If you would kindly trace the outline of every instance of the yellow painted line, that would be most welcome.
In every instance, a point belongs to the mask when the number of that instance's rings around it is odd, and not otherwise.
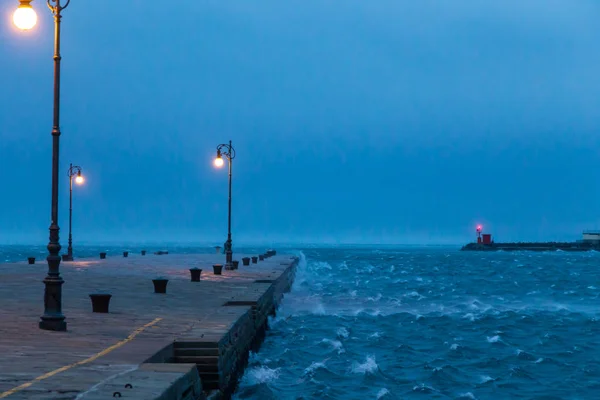
[[[156,318],[155,320],[140,327],[131,333],[128,337],[113,345],[90,357],[81,361],[59,368],[38,377],[28,382],[11,389],[0,394],[0,400],[31,386],[35,383],[41,381],[77,366],[83,365],[91,362],[107,354],[131,341],[144,330],[154,325],[163,319],[161,318]]]

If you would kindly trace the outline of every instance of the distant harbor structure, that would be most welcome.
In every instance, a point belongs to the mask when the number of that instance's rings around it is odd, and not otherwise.
[[[600,230],[591,230],[587,231],[583,231],[583,239],[577,242],[590,243],[600,247]]]
[[[476,242],[472,242],[467,244],[460,249],[464,251],[521,251],[525,250],[530,251],[583,251],[600,250],[600,230],[588,230],[583,232],[582,239],[571,242],[513,242],[495,243],[491,234],[483,232],[482,225],[478,225],[476,229],[477,237]]]

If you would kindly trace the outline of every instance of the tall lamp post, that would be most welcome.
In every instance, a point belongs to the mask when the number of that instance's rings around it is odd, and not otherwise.
[[[48,265],[48,273],[44,281],[45,286],[44,301],[44,312],[39,323],[39,328],[46,330],[59,331],[66,331],[67,325],[62,310],[62,286],[64,282],[59,273],[61,246],[59,242],[58,210],[59,150],[60,127],[59,122],[60,94],[60,35],[61,13],[69,4],[71,0],[47,0],[47,4],[54,17],[55,25],[54,52],[54,68],[53,125],[51,133],[52,137],[52,179],[51,202],[51,223],[49,229],[49,243],[47,247],[49,252],[47,259]],[[28,30],[34,27],[37,21],[37,16],[30,4],[33,0],[19,0],[20,5],[13,15],[13,20],[16,26],[23,30]]]
[[[81,167],[72,165],[71,163],[68,171],[69,181],[69,229],[68,248],[67,255],[63,255],[63,261],[73,261],[72,240],[72,201],[73,177],[75,177],[75,183],[79,185],[83,184],[84,180],[81,171]]]
[[[217,146],[217,155],[214,161],[215,166],[221,168],[224,163],[222,156],[224,156],[228,159],[229,165],[229,187],[228,210],[228,231],[227,240],[225,243],[224,248],[226,256],[226,267],[232,268],[232,255],[231,222],[231,208],[232,198],[231,194],[232,184],[232,161],[235,157],[235,150],[232,146],[231,139],[228,144],[221,144]]]

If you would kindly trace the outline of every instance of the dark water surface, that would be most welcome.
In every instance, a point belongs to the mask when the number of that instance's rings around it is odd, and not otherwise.
[[[600,324],[599,319],[600,253],[464,253],[451,249],[308,249],[292,290],[285,298],[258,354],[253,354],[235,399],[390,399],[423,398],[454,399],[561,398],[600,399]]]

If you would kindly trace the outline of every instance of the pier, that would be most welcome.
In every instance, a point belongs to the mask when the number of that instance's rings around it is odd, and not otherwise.
[[[222,270],[222,275],[213,274],[213,264],[223,263],[223,256],[218,254],[186,255],[149,253],[143,256],[139,254],[108,254],[105,259],[84,259],[61,263],[61,274],[65,281],[63,288],[63,311],[67,318],[68,332],[45,331],[38,328],[39,317],[43,311],[43,281],[47,268],[46,260],[0,264],[0,399],[19,400],[75,399],[90,400],[117,398],[143,400],[186,400],[230,398],[243,371],[251,349],[256,350],[264,338],[268,316],[274,313],[285,292],[290,289],[299,259],[290,255],[276,255],[246,266],[240,260],[254,255],[236,255],[241,262],[237,270]],[[91,294],[110,294],[109,313],[92,312]],[[158,277],[168,279],[165,293],[155,293],[153,282]],[[201,268],[200,282],[191,281],[190,268]]]

